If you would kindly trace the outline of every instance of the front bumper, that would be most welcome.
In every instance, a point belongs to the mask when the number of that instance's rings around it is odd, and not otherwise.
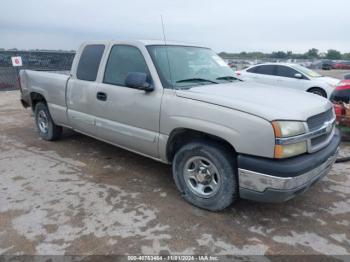
[[[336,159],[339,148],[340,140],[340,135],[337,129],[334,136],[328,146],[317,152],[310,154],[306,154],[289,159],[281,160],[269,159],[257,157],[241,155],[238,156],[238,173],[240,197],[256,201],[267,202],[281,202],[286,201],[307,190],[317,181],[328,173]]]

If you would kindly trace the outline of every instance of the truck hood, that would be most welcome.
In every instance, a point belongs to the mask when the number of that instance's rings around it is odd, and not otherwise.
[[[197,86],[186,90],[176,90],[177,96],[218,105],[219,106],[227,107],[261,117],[270,121],[275,120],[292,120],[305,121],[312,116],[323,112],[332,107],[331,103],[326,99],[316,95],[287,88],[281,88],[273,86],[249,82],[234,82],[236,83],[218,84]]]

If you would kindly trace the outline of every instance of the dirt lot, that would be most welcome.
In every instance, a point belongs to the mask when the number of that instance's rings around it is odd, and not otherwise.
[[[16,91],[0,93],[0,254],[69,254],[80,255],[103,254],[156,254],[169,252],[173,254],[234,254],[238,255],[257,254],[324,254],[339,255],[350,254],[350,163],[336,164],[330,174],[305,194],[283,204],[263,204],[240,200],[233,206],[221,213],[213,213],[198,209],[186,203],[176,189],[172,179],[170,167],[73,132],[66,132],[62,140],[55,142],[46,142],[38,138],[30,112],[22,108],[18,100],[20,94]],[[350,154],[350,145],[342,144],[342,154]]]

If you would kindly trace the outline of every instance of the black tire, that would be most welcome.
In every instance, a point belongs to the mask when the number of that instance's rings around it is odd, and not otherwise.
[[[52,141],[56,140],[60,138],[62,134],[62,127],[55,124],[53,121],[47,106],[45,103],[40,102],[36,104],[34,112],[35,117],[35,121],[37,129],[41,138],[48,141]],[[39,125],[43,122],[42,120],[45,116],[47,121],[47,125],[45,129]]]
[[[217,211],[222,210],[231,205],[238,197],[237,170],[235,160],[235,156],[231,150],[227,149],[222,145],[218,143],[205,141],[195,141],[183,146],[175,155],[172,167],[173,175],[177,187],[185,199],[192,204],[198,207],[212,211]],[[208,197],[203,197],[193,192],[189,183],[185,181],[185,165],[195,157],[203,157],[211,162],[215,167],[221,180],[220,186],[212,196]]]
[[[316,88],[312,88],[308,90],[308,92],[321,96],[325,98],[327,98],[327,93],[322,88],[314,87]]]

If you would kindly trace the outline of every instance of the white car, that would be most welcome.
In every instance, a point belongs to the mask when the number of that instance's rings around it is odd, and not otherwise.
[[[255,65],[241,71],[236,71],[237,76],[244,80],[252,80],[259,83],[283,87],[293,88],[323,96],[324,98],[329,98],[335,87],[339,82],[340,80],[335,78],[323,76],[314,71],[300,65],[291,63],[265,63],[261,64]]]

